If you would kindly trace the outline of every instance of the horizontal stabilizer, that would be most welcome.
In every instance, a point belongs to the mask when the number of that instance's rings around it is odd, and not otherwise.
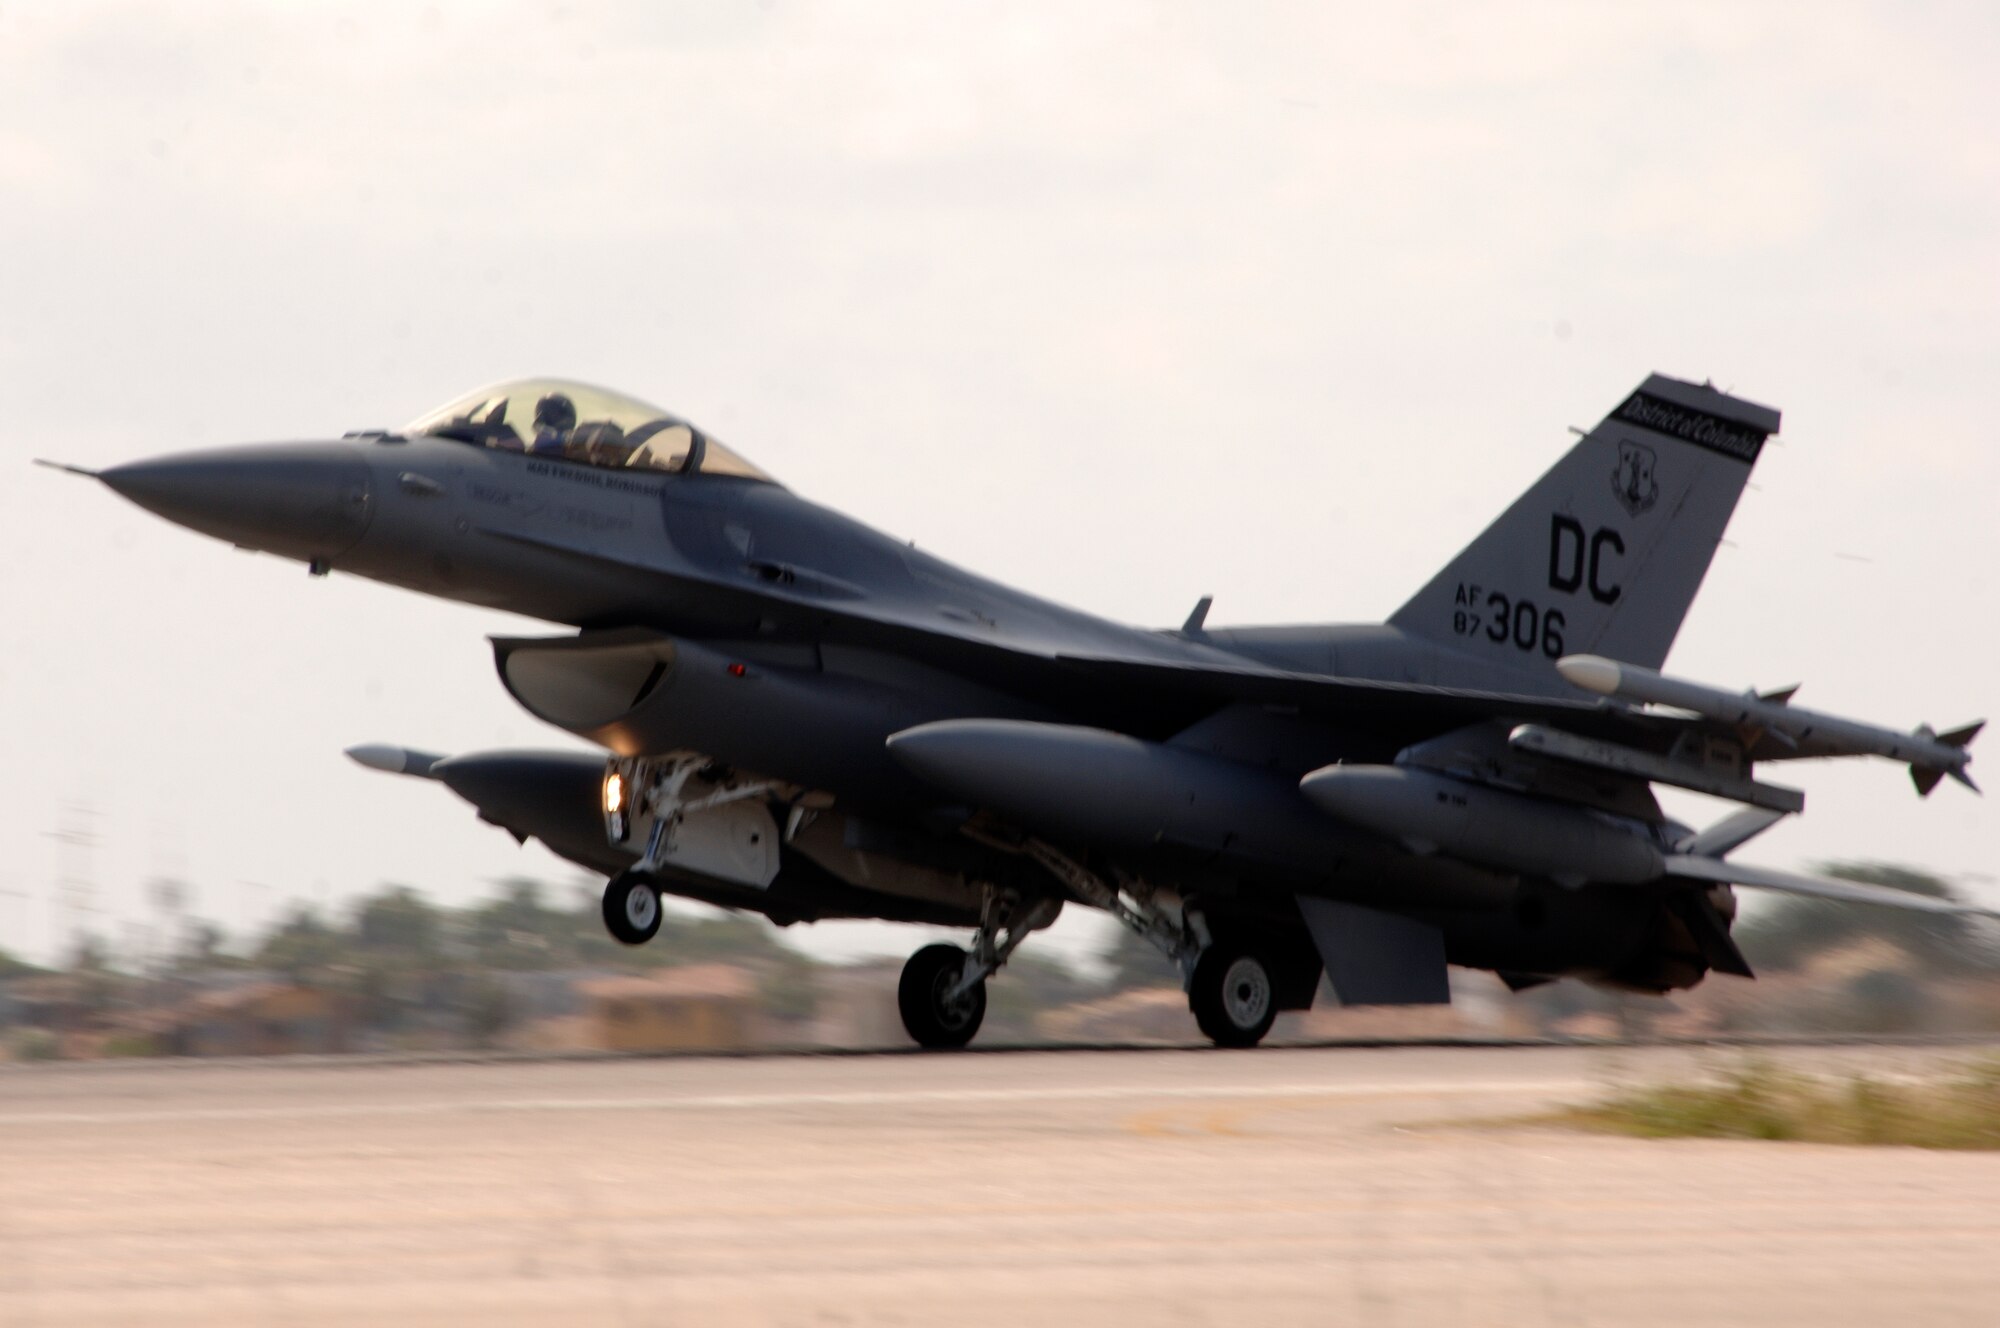
[[[1810,897],[1936,913],[2000,917],[2000,911],[1897,889],[1845,880],[1779,871],[1720,860],[1716,858],[1684,854],[1667,857],[1664,870],[1669,878],[1733,885]]]

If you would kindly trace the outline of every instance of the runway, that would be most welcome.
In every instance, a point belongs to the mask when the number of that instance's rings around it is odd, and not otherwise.
[[[175,1323],[1036,1324],[1702,1325],[1992,1324],[2000,1296],[2000,1155],[1598,1138],[1517,1123],[1551,1106],[1596,1098],[1610,1083],[1690,1074],[1739,1054],[1667,1049],[1339,1048],[441,1064],[104,1064],[0,1071],[0,1324]],[[1817,1049],[1761,1052],[1786,1063],[1922,1074],[1976,1049]]]

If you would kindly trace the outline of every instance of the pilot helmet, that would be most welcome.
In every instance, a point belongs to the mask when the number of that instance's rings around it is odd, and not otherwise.
[[[570,398],[559,392],[552,392],[541,397],[537,403],[533,424],[536,429],[546,428],[562,431],[572,429],[576,423],[576,410]]]

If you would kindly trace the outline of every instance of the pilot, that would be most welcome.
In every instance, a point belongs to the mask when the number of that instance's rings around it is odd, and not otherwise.
[[[561,392],[552,392],[541,397],[537,404],[533,423],[534,437],[528,452],[536,455],[555,456],[564,455],[571,431],[575,428],[577,416],[573,402]]]

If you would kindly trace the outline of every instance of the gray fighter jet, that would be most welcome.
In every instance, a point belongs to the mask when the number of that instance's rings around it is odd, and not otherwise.
[[[608,877],[602,912],[612,936],[639,945],[659,929],[661,891],[792,921],[856,916],[973,928],[969,946],[925,945],[907,963],[898,992],[906,1028],[925,1047],[963,1046],[982,1022],[986,979],[1068,903],[1104,910],[1177,964],[1197,1023],[1216,1044],[1255,1045],[1281,1010],[1309,1007],[1323,976],[1343,1004],[1445,1002],[1448,964],[1493,970],[1518,989],[1566,976],[1656,994],[1750,969],[1731,938],[1735,885],[1947,912],[1959,904],[1734,863],[1729,853],[1804,804],[1802,792],[1758,778],[1759,762],[1869,754],[1905,764],[1923,795],[1946,776],[1970,786],[1967,745],[1978,729],[1893,731],[1658,673],[1778,412],[1703,386],[1653,375],[1383,625],[1207,629],[1205,600],[1173,631],[1124,627],[983,580],[797,495],[689,421],[582,383],[525,380],[484,389],[396,430],[175,455],[113,467],[96,478],[157,515],[239,546],[576,629],[493,642],[501,682],[530,714],[606,748],[609,756],[512,750],[445,757],[379,745],[350,751],[363,765],[444,782],[489,821]],[[1743,809],[1700,832],[1663,816],[1653,785],[1699,790]]]

